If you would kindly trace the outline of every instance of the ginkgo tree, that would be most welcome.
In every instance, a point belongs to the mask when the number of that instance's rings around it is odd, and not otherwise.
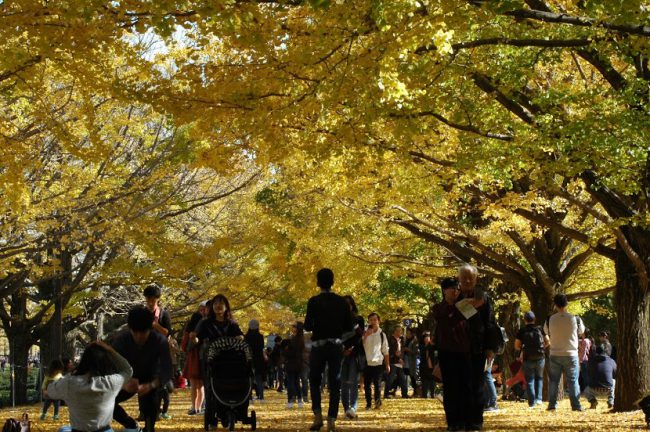
[[[617,388],[616,409],[631,409],[638,395],[647,391],[650,373],[650,309],[648,289],[647,166],[648,43],[647,8],[642,1],[427,1],[401,0],[321,1],[280,0],[239,2],[112,2],[71,2],[64,8],[27,0],[3,4],[1,34],[7,42],[0,56],[0,82],[3,92],[12,92],[18,104],[41,63],[53,63],[75,75],[84,89],[100,89],[121,101],[136,100],[172,117],[177,126],[193,125],[193,133],[205,139],[209,148],[201,156],[223,169],[232,166],[228,158],[243,151],[265,168],[300,155],[308,168],[319,169],[319,159],[333,157],[356,157],[359,170],[372,154],[367,149],[373,146],[378,153],[412,151],[412,141],[427,139],[439,154],[425,153],[438,160],[444,160],[447,130],[458,131],[456,169],[473,177],[492,215],[508,210],[533,223],[556,231],[606,257],[614,247],[620,363],[624,385]],[[165,41],[165,47],[152,57],[143,56],[136,38],[150,31]],[[570,215],[589,214],[589,224],[579,226],[555,210],[558,203],[571,207]],[[109,58],[114,54],[126,58],[130,68],[115,68]]]

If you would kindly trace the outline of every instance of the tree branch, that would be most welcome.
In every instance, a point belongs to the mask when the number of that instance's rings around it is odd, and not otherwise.
[[[625,34],[633,34],[646,37],[650,37],[650,26],[631,24],[615,24],[610,22],[597,20],[596,18],[574,16],[563,13],[556,13],[545,11],[530,9],[520,9],[506,12],[503,15],[514,17],[518,19],[528,19],[552,23],[566,24],[585,27],[599,27]]]
[[[428,117],[432,117],[438,120],[448,126],[458,130],[469,132],[489,138],[505,141],[512,141],[514,137],[508,134],[502,134],[483,131],[471,125],[466,125],[455,123],[451,121],[439,114],[432,111],[423,111],[421,112],[404,114],[394,113],[389,114],[389,117],[394,118],[407,118]]]
[[[594,291],[586,292],[571,293],[566,295],[568,301],[573,301],[581,299],[598,297],[599,296],[610,293],[615,291],[615,286],[614,286]]]
[[[486,93],[490,94],[494,94],[498,102],[502,105],[509,111],[528,124],[534,124],[534,115],[527,109],[507,96],[496,87],[487,76],[476,72],[472,74],[472,78],[477,86]]]

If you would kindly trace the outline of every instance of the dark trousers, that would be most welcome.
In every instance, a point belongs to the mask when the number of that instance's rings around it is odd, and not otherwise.
[[[264,398],[264,374],[256,372],[255,373],[255,391],[258,399],[263,400]]]
[[[475,429],[483,426],[483,411],[485,396],[484,388],[485,382],[485,354],[458,353],[439,351],[439,361],[443,382],[443,403],[449,428]]]
[[[161,392],[158,388],[144,395],[138,397],[139,407],[140,411],[144,417],[145,423],[144,432],[154,432],[157,418],[161,401]],[[119,404],[133,397],[135,394],[121,390],[118,394],[115,400],[115,406],[113,415],[113,419],[119,423],[125,428],[137,428],[137,422],[131,417],[126,412]]]
[[[167,413],[169,408],[170,402],[170,397],[169,390],[166,385],[161,390],[162,408],[161,412],[163,413]]]
[[[55,400],[47,398],[43,399],[43,403],[42,414],[46,414],[51,404],[52,405],[54,406],[54,411],[53,415],[57,417],[59,413],[59,409],[61,402],[60,400]]]
[[[435,390],[436,386],[435,381],[433,377],[424,377],[424,375],[421,379],[422,387],[422,392],[421,396],[424,398],[431,397],[432,399],[435,395]]]
[[[374,388],[374,397],[376,402],[380,401],[381,397],[380,387],[380,383],[384,368],[383,365],[372,366],[366,365],[363,372],[364,376],[364,382],[365,396],[367,405],[370,405],[372,401],[372,388]]]
[[[322,412],[321,405],[321,385],[326,365],[328,370],[328,378],[329,400],[328,418],[336,419],[338,414],[341,382],[340,372],[343,354],[341,344],[328,343],[322,346],[313,347],[310,354],[310,384],[312,403],[312,410],[315,414]]]
[[[399,367],[394,364],[391,364],[391,370],[386,382],[385,391],[384,397],[387,398],[389,396],[389,392],[392,390],[395,385],[399,386],[401,390],[402,397],[407,397],[408,393],[407,378],[402,367]]]
[[[302,390],[300,386],[300,371],[290,371],[286,370],[287,390],[287,396],[288,402],[300,402],[302,399]]]

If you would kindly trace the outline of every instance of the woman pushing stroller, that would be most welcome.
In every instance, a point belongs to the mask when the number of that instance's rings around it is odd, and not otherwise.
[[[243,333],[237,323],[233,320],[229,302],[224,295],[220,294],[213,298],[208,316],[198,324],[195,330],[190,335],[190,340],[201,345],[206,406],[204,420],[205,429],[208,430],[210,426],[216,426],[219,420],[233,431],[236,422],[240,421],[246,424],[251,424],[254,431],[256,424],[254,411],[248,416],[248,407],[254,376],[252,361],[252,355],[249,347],[244,341]]]

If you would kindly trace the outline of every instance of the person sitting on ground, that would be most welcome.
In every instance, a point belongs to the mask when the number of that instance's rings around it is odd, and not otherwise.
[[[72,374],[65,376],[59,380],[50,384],[47,388],[48,395],[52,398],[65,400],[69,408],[70,426],[63,426],[58,432],[78,431],[83,432],[112,432],[111,424],[116,396],[132,376],[133,371],[127,360],[116,352],[112,347],[100,340],[92,343],[86,348],[76,369]],[[130,390],[135,393],[136,388],[132,386]]]
[[[598,406],[597,395],[602,394],[607,395],[607,403],[609,408],[613,408],[614,404],[616,362],[608,356],[601,345],[596,348],[595,354],[590,357],[588,366],[589,378],[589,384],[585,389],[585,396],[591,405],[590,408],[594,409]]]

